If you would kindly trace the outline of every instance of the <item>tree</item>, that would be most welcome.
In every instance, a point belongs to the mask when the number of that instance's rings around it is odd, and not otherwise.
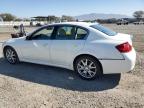
[[[74,18],[70,16],[63,15],[61,19],[63,21],[74,21]]]
[[[1,15],[0,13],[0,17],[2,17],[4,21],[12,21],[16,19],[16,16],[13,15],[9,13],[2,13]]]
[[[22,21],[31,21],[31,19],[29,18],[23,18]]]
[[[116,23],[118,20],[115,18],[111,18],[109,19],[97,19],[96,21],[99,23]]]
[[[15,21],[22,21],[24,20],[20,18],[16,18]]]
[[[144,19],[144,11],[137,11],[133,13],[133,15],[136,19],[141,20],[143,17]]]
[[[47,18],[49,22],[54,21],[56,17],[54,16],[48,16]]]
[[[57,22],[55,21],[59,20],[59,18],[55,16],[48,16],[47,19],[47,21],[51,23],[52,22]]]

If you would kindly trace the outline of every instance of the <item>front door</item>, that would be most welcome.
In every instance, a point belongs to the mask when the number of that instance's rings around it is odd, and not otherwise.
[[[31,35],[29,40],[25,40],[23,44],[22,43],[22,48],[21,50],[23,58],[23,59],[27,59],[29,61],[33,61],[46,62],[50,62],[50,52],[51,42],[51,38],[54,28],[55,27],[46,27],[42,28],[38,30]]]

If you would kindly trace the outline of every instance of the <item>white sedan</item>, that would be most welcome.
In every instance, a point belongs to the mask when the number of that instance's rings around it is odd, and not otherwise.
[[[12,64],[15,64],[21,61],[47,65],[49,65],[66,68],[71,70],[75,70],[79,76],[85,79],[94,79],[98,76],[104,74],[116,73],[127,72],[131,71],[134,68],[136,60],[136,53],[132,45],[132,36],[127,34],[117,33],[109,29],[108,29],[97,23],[72,22],[65,23],[60,23],[48,25],[42,27],[36,30],[25,37],[18,38],[9,40],[3,43],[3,53],[8,62]]]

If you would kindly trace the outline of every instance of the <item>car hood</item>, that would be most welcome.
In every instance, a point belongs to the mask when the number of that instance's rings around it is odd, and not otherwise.
[[[12,43],[18,41],[23,40],[27,37],[21,37],[17,38],[12,38],[4,42],[7,43]]]

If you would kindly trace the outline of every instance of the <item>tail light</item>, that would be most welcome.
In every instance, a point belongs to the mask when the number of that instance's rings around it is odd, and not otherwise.
[[[132,50],[132,46],[127,42],[122,44],[121,44],[117,46],[116,47],[119,52],[124,53],[130,52]]]

